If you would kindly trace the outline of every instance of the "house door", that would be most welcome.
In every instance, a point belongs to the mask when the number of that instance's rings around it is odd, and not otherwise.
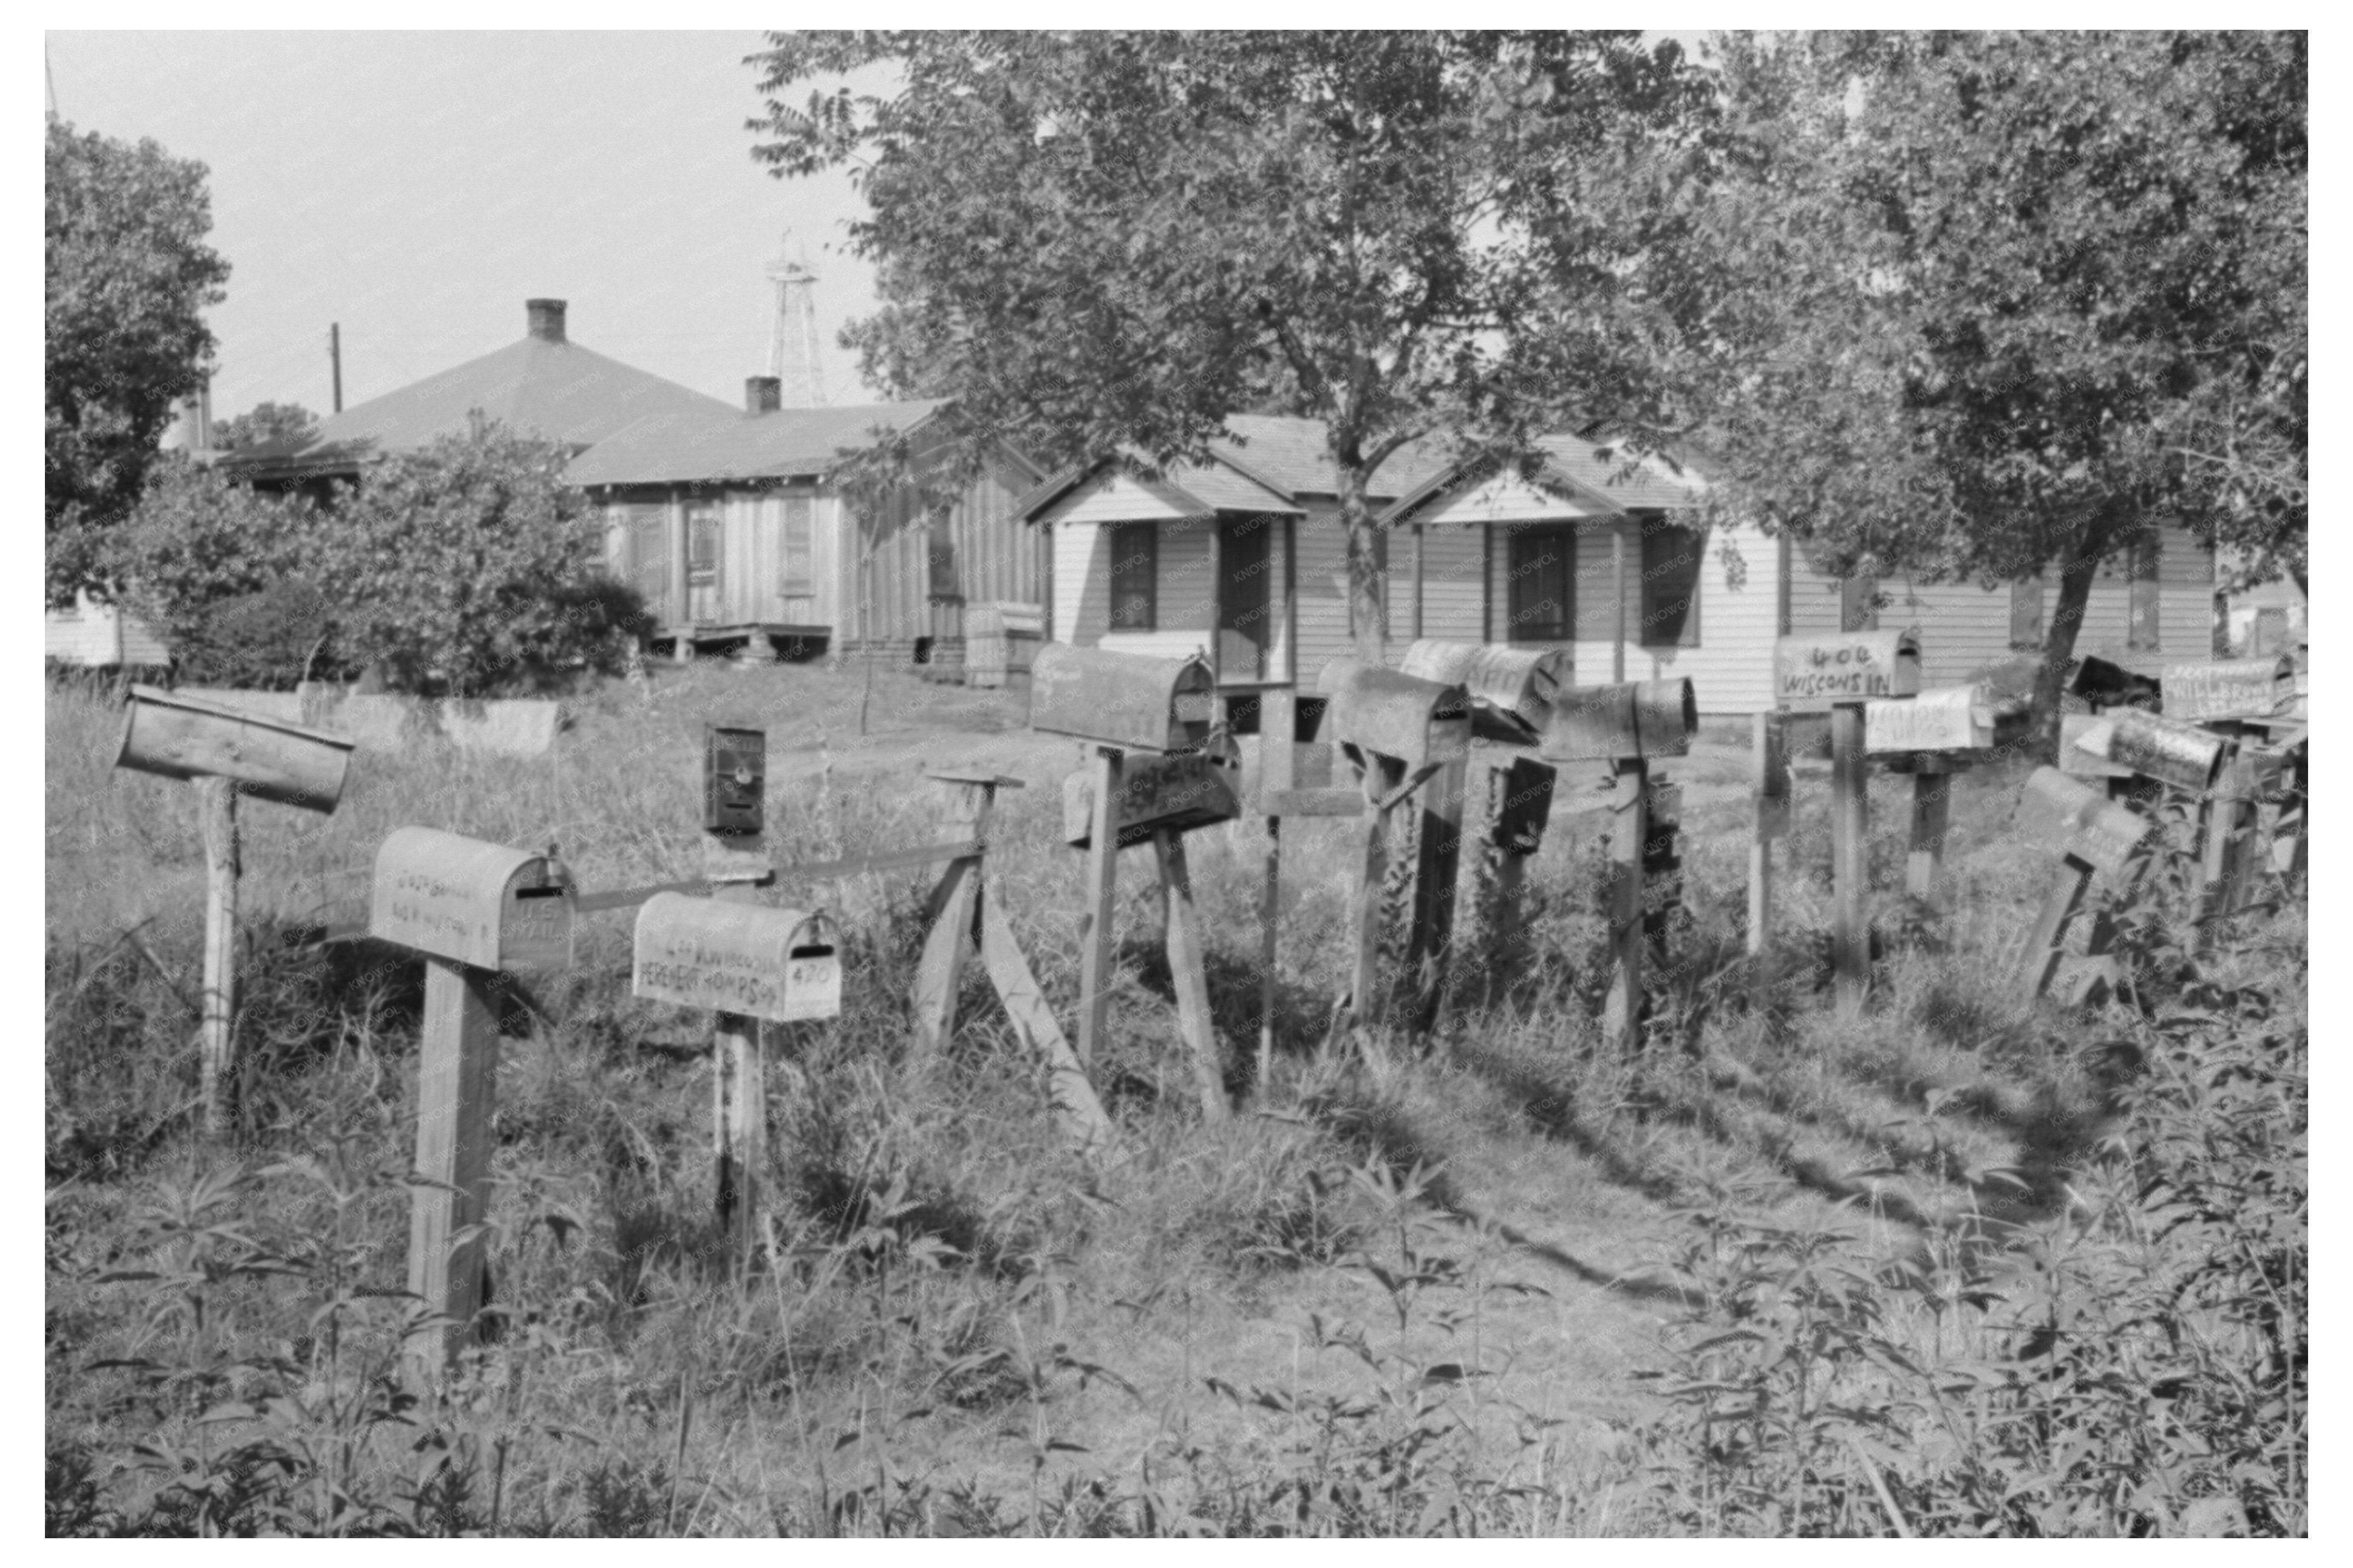
[[[1218,615],[1219,673],[1224,681],[1259,681],[1271,675],[1272,634],[1271,578],[1272,533],[1280,524],[1277,518],[1261,516],[1219,519],[1219,574]]]
[[[714,503],[689,503],[686,512],[689,549],[689,620],[699,625],[711,625],[722,622],[722,528],[719,506]]]

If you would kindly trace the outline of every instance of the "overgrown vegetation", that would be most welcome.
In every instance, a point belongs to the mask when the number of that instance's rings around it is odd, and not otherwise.
[[[72,691],[51,694],[45,1231],[47,1517],[51,1534],[2295,1534],[2306,1529],[2308,1317],[2304,888],[2289,885],[2196,951],[2184,887],[2160,865],[2113,913],[2132,982],[2094,1013],[2029,1005],[1988,984],[2046,874],[2005,829],[2016,779],[1971,774],[1957,791],[1947,910],[1890,939],[1871,1009],[1844,1018],[1830,1007],[1818,795],[1803,784],[1779,901],[1788,937],[1757,967],[1743,957],[1736,758],[1704,745],[1684,768],[1688,921],[1658,980],[1651,1047],[1630,1061],[1599,1050],[1588,1004],[1604,935],[1588,861],[1599,825],[1567,797],[1530,879],[1529,971],[1489,1010],[1464,1001],[1425,1050],[1386,1037],[1323,1040],[1341,962],[1343,839],[1289,832],[1274,1079],[1229,1128],[1201,1127],[1172,1024],[1141,866],[1125,887],[1124,974],[1095,1075],[1120,1126],[1118,1152],[1093,1166],[1060,1151],[1040,1080],[975,978],[956,1040],[937,1061],[908,1057],[903,1001],[923,928],[917,873],[806,891],[843,912],[847,1014],[772,1045],[770,1234],[748,1285],[725,1279],[710,1217],[705,1022],[628,995],[626,920],[586,916],[582,961],[509,1020],[499,1083],[491,1334],[438,1386],[402,1357],[417,974],[394,954],[317,936],[362,907],[361,868],[390,826],[413,821],[562,851],[586,887],[675,876],[694,855],[693,736],[722,715],[771,726],[773,832],[793,860],[919,842],[934,832],[917,766],[955,752],[1051,785],[1069,762],[1060,746],[1014,734],[1018,702],[885,676],[871,748],[846,745],[860,687],[854,673],[661,670],[649,694],[603,687],[553,758],[369,756],[335,818],[249,812],[238,1133],[204,1144],[191,1118],[197,837],[181,786],[105,769],[111,714]],[[1080,858],[1060,847],[1055,789],[1001,797],[990,872],[1050,1001],[1069,1016]],[[1255,1036],[1258,843],[1247,823],[1195,838],[1215,1013],[1237,1059]],[[1897,864],[1896,811],[1883,809],[1873,858]]]

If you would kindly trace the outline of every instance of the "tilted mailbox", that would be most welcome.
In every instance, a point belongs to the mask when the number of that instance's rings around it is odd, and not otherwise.
[[[2029,842],[2057,854],[2073,857],[2113,876],[2149,830],[2149,821],[2119,803],[2109,800],[2102,790],[2047,765],[2034,770],[2021,795],[2016,820],[2020,832]]]
[[[348,736],[144,685],[133,685],[126,699],[126,720],[115,765],[178,779],[217,776],[233,781],[238,792],[322,813],[332,813],[341,798],[354,742]]]
[[[2292,660],[2282,657],[2167,666],[2161,679],[2162,712],[2168,717],[2191,723],[2272,717],[2288,712],[2297,699],[2296,673]]]
[[[573,961],[573,903],[571,893],[544,856],[432,829],[410,827],[396,831],[384,842],[375,860],[368,936],[478,969],[514,972],[567,968]]]
[[[1825,713],[1841,704],[1916,695],[1922,688],[1917,633],[1908,630],[1898,631],[1860,631],[1812,638],[1781,638],[1775,646],[1774,689],[1777,706],[1794,713]]]
[[[2116,709],[2072,735],[2073,747],[2120,768],[2187,790],[2203,792],[2212,789],[2225,759],[2226,739],[2199,726],[2134,709]]]
[[[1121,771],[1117,842],[1120,849],[1148,842],[1155,832],[1180,832],[1235,819],[1241,814],[1239,765],[1204,751],[1134,759]],[[1065,839],[1074,848],[1091,847],[1094,779],[1083,771],[1066,776],[1063,789]]]
[[[1541,754],[1547,761],[1563,762],[1668,758],[1686,755],[1696,726],[1695,694],[1688,677],[1569,689],[1556,694],[1550,721],[1541,739]]]
[[[1376,757],[1404,766],[1409,775],[1468,758],[1471,734],[1471,701],[1463,686],[1427,680],[1345,657],[1329,662],[1319,676],[1318,692],[1329,699],[1323,729],[1360,768]]]
[[[1876,755],[1982,750],[1993,747],[1995,727],[1994,699],[1990,687],[1981,683],[1924,690],[1913,697],[1867,701],[1864,706],[1865,751]]]
[[[1534,649],[1422,639],[1409,644],[1398,667],[1401,673],[1446,684],[1461,684],[1472,701],[1473,731],[1478,737],[1516,744],[1529,744],[1544,732],[1556,694],[1573,684],[1573,661],[1567,649]]]
[[[665,893],[655,895],[640,908],[635,927],[632,995],[771,1022],[815,1021],[837,1017],[841,1009],[841,976],[837,929],[829,915]]]
[[[1215,677],[1201,657],[1160,658],[1055,642],[1040,648],[1031,666],[1030,726],[1128,751],[1171,753],[1196,749],[1206,741],[1214,715]]]

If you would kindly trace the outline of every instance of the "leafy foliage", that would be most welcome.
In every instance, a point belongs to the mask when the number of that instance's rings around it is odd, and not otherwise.
[[[291,684],[327,629],[323,598],[311,578],[319,518],[307,501],[265,495],[227,480],[206,466],[175,456],[162,464],[111,545],[111,568],[129,606],[161,635],[186,675],[276,686]]]
[[[214,447],[223,450],[239,450],[283,442],[305,441],[317,432],[318,417],[299,404],[265,401],[241,416],[215,422],[212,428]]]
[[[215,343],[200,312],[221,302],[229,266],[203,242],[211,225],[203,164],[174,158],[151,139],[133,145],[53,121],[45,133],[45,508],[49,603],[67,605],[81,587],[105,590],[103,533],[128,513],[139,494],[176,399],[200,388]]]

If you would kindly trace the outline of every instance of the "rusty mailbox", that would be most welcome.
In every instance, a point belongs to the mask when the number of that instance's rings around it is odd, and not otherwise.
[[[1989,748],[1995,742],[1994,696],[1989,687],[1981,683],[1922,691],[1914,697],[1873,700],[1864,704],[1865,752],[1873,755],[1962,752]]]
[[[736,837],[760,835],[764,831],[764,800],[765,765],[765,734],[762,729],[707,726],[704,768],[705,832]]]
[[[632,995],[773,1022],[817,1021],[839,1016],[841,1005],[841,974],[837,930],[829,915],[664,893],[654,895],[639,910],[634,931]]]
[[[1133,759],[1123,768],[1119,791],[1118,847],[1125,848],[1149,841],[1155,831],[1183,832],[1238,818],[1241,810],[1239,764],[1203,752]],[[1065,777],[1063,787],[1065,839],[1074,848],[1091,847],[1095,779],[1082,770]]]
[[[1695,694],[1687,676],[1673,679],[1569,689],[1556,694],[1550,723],[1542,737],[1541,755],[1549,761],[1626,760],[1684,756],[1696,727]]]
[[[573,960],[573,904],[571,893],[544,856],[432,829],[408,826],[388,835],[376,856],[367,935],[443,959],[486,969],[513,972],[568,968]]]
[[[2297,697],[2296,673],[2292,659],[2276,657],[2168,666],[2161,678],[2162,711],[2167,717],[2190,723],[2264,718],[2287,712]]]
[[[1332,660],[1319,674],[1317,691],[1329,699],[1322,731],[1362,768],[1375,757],[1400,764],[1411,774],[1468,758],[1471,732],[1471,701],[1463,686],[1416,677],[1348,658]]]
[[[1774,691],[1776,705],[1793,713],[1827,713],[1840,704],[1917,695],[1922,686],[1917,632],[1908,630],[1898,631],[1860,631],[1812,638],[1781,638],[1775,646]]]
[[[2054,853],[2071,856],[2110,874],[2116,874],[2149,828],[2148,821],[2120,803],[2110,801],[2102,790],[2047,765],[2035,769],[2021,794],[2016,821],[2026,840]]]
[[[232,780],[240,793],[330,814],[340,800],[354,741],[349,736],[145,685],[133,685],[127,694],[125,724],[115,766],[176,779],[219,777]]]
[[[2224,760],[2226,744],[2223,737],[2191,724],[2168,719],[2137,709],[2115,709],[2073,736],[2073,748],[2105,760],[2106,764],[2188,790],[2203,792],[2212,788]]]
[[[1161,658],[1054,642],[1040,648],[1031,665],[1030,723],[1033,728],[1128,750],[1157,754],[1196,749],[1205,742],[1214,715],[1215,678],[1201,657]]]
[[[1568,650],[1524,648],[1422,639],[1409,644],[1399,664],[1400,673],[1464,687],[1472,704],[1473,732],[1478,738],[1528,745],[1543,734],[1555,695],[1573,683],[1573,662]]]

